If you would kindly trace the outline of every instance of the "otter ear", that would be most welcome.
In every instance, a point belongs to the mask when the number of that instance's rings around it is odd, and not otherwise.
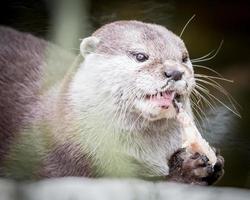
[[[80,51],[82,55],[82,56],[86,56],[86,55],[91,53],[95,51],[96,48],[100,41],[100,39],[96,37],[92,36],[86,38],[84,38],[81,43],[80,46]]]

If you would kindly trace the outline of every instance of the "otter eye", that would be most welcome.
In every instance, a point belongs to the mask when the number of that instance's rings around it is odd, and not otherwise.
[[[182,62],[185,63],[187,62],[189,58],[188,59],[188,55],[184,54],[182,58]]]
[[[149,59],[149,56],[147,54],[139,52],[131,51],[129,51],[130,56],[132,56],[136,61],[140,62],[144,62]]]
[[[135,59],[139,62],[143,62],[147,60],[148,60],[149,56],[143,53],[131,52],[130,52]]]
[[[143,62],[147,60],[148,58],[149,57],[142,53],[137,53],[136,56],[136,60],[140,62]]]

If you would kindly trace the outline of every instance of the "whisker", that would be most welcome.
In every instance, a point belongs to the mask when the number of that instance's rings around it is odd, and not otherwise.
[[[198,124],[201,129],[202,129],[201,124],[200,126],[200,121],[201,120],[202,120],[203,120],[202,114],[204,116],[207,122],[208,122],[208,119],[205,113],[201,108],[195,101],[195,99],[194,101],[192,97],[191,96],[191,101],[192,109],[195,111],[196,115],[193,116],[196,118],[195,121],[197,121]],[[199,118],[199,121],[196,116],[197,114]],[[194,98],[194,95],[193,96]]]
[[[204,101],[210,108],[211,109],[214,111],[215,111],[215,108],[212,103],[216,104],[215,103],[213,99],[207,95],[207,91],[205,90],[204,92],[204,88],[200,87],[198,83],[197,82],[196,87],[198,89],[206,95],[208,96],[208,97],[212,102],[211,104],[210,101],[203,95],[197,90],[195,88],[194,91],[200,95],[200,96]]]
[[[132,103],[135,98],[136,91],[135,93],[134,88],[130,87],[129,87],[128,91],[130,91],[130,93],[127,93],[128,97],[127,101],[122,101],[122,105],[120,107],[120,104],[118,108],[119,112],[119,116],[117,118],[118,123],[120,123],[123,128],[123,123],[124,125],[126,117],[126,113]]]
[[[236,109],[236,111],[232,109],[224,103],[219,99],[209,92],[209,90],[205,89],[204,86],[200,85],[198,87],[207,94],[208,97],[212,98],[218,102],[230,111],[236,115],[241,118],[241,116],[238,112]]]
[[[215,111],[215,108],[214,107],[207,98],[203,95],[197,90],[196,93],[200,95],[200,96],[202,100],[200,101],[205,103],[203,104],[202,104],[205,109],[205,105],[209,107],[211,110]]]
[[[191,93],[191,97],[194,98],[198,106],[200,103],[202,103],[202,102],[201,98],[199,94],[196,94],[194,90],[192,90]],[[203,104],[202,105],[203,107]]]
[[[183,34],[189,23],[193,20],[196,15],[194,14],[187,22],[183,28],[179,36],[181,38]]]
[[[203,118],[199,111],[197,110],[197,106],[196,108],[193,104],[192,107],[193,111],[195,111],[194,118],[195,124],[197,125],[198,129],[202,130],[202,126],[201,126],[200,122]]]
[[[220,77],[223,78],[223,76],[218,72],[206,66],[200,65],[192,65],[195,67],[206,69],[216,74]]]
[[[216,57],[220,50],[223,44],[224,40],[221,41],[219,46],[214,54],[215,55],[213,55],[210,57],[202,59],[197,59],[199,58],[195,59],[191,59],[191,62],[194,63],[208,61],[214,58],[215,57]]]
[[[209,85],[221,92],[226,96],[230,103],[233,107],[233,109],[234,109],[238,112],[236,107],[235,104],[239,106],[238,102],[233,98],[231,94],[216,81],[211,79],[207,78],[209,81],[208,81],[201,79],[196,79],[196,80]],[[210,80],[212,82],[209,82]]]
[[[130,95],[128,101],[128,102],[123,112],[124,114],[123,113],[122,123],[124,123],[126,118],[127,111],[134,105],[133,103],[136,97],[136,91],[133,91]]]
[[[200,96],[199,94],[197,99],[197,97],[193,92],[191,96],[190,95],[191,101],[194,105],[200,109],[201,109],[201,112],[205,114],[202,109],[204,106],[203,104],[201,105],[198,104],[201,102]]]
[[[224,81],[232,83],[234,83],[234,81],[226,78],[219,77],[206,75],[200,74],[195,74],[194,77],[202,77],[211,79],[215,79]]]
[[[129,131],[129,135],[131,133],[139,119],[142,117],[143,113],[141,112],[134,122],[131,126],[130,130]]]
[[[215,49],[211,51],[203,56],[199,57],[200,58],[191,59],[191,61],[201,60],[210,56],[215,50]]]

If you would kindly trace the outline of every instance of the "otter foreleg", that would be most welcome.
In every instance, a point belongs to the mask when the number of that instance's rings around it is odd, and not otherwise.
[[[209,145],[202,137],[190,116],[182,109],[180,105],[176,104],[177,110],[178,110],[177,119],[180,123],[183,129],[182,134],[182,148],[178,150],[173,154],[168,163],[170,169],[168,178],[173,181],[187,183],[202,185],[210,185],[216,182],[224,173],[223,166],[224,168],[224,160],[222,156],[212,148]]]

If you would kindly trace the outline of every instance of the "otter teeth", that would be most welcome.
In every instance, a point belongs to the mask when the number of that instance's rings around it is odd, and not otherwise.
[[[157,99],[168,99],[172,98],[171,99],[175,97],[175,92],[173,91],[165,91],[163,92],[158,92],[154,94],[148,94],[146,95],[146,99],[152,99],[156,100]]]
[[[154,94],[148,94],[146,95],[146,99],[155,100],[171,99],[175,98],[176,94],[174,91],[161,91],[163,92],[158,92]]]

